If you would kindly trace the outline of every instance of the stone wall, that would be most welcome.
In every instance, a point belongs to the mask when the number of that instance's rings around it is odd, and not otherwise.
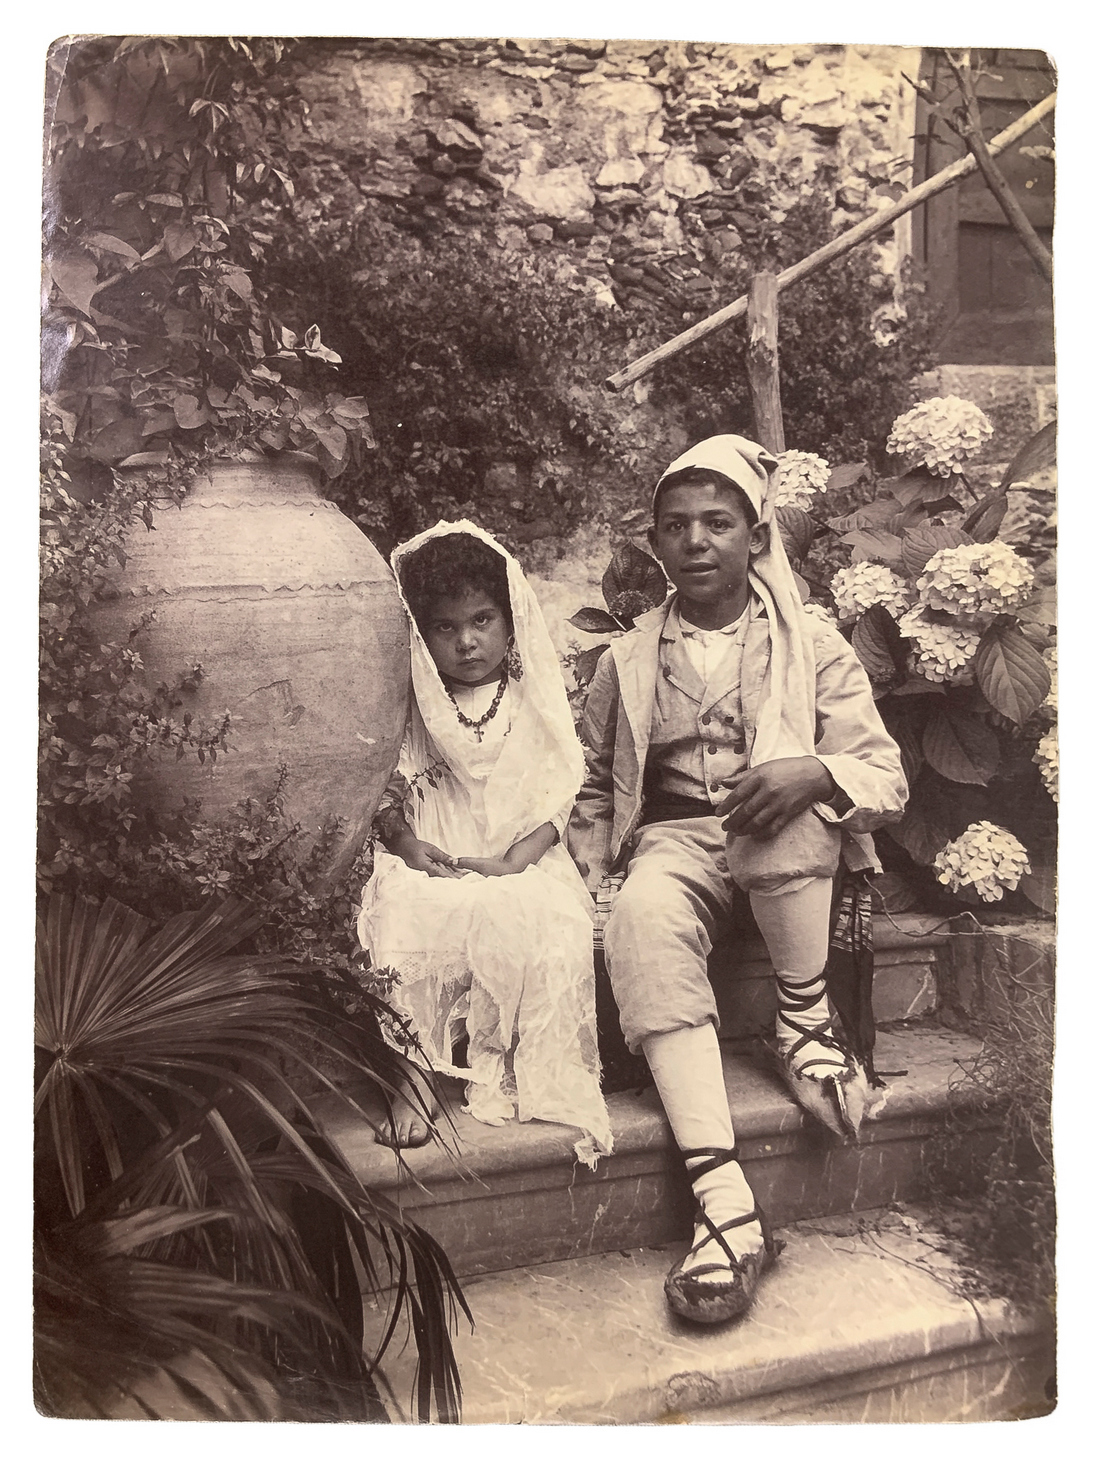
[[[364,201],[383,198],[418,212],[437,211],[462,224],[491,216],[502,245],[538,250],[569,246],[561,265],[606,301],[673,293],[688,308],[695,283],[765,222],[775,224],[818,183],[831,193],[837,231],[900,195],[909,184],[915,97],[901,76],[918,72],[919,51],[897,47],[808,45],[771,48],[678,42],[365,40],[341,45],[320,43],[300,79],[315,136],[361,158],[354,182]],[[908,246],[908,223],[902,220],[878,247],[880,268],[889,276]]]

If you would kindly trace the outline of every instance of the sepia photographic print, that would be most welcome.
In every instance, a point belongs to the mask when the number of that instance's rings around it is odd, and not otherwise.
[[[34,1403],[47,1420],[515,1424],[944,1424],[1033,1421],[1055,1410],[1055,1195],[1051,1122],[1058,805],[1054,228],[1056,55],[1016,47],[660,40],[90,34],[59,38],[45,57],[40,656],[34,1146]]]

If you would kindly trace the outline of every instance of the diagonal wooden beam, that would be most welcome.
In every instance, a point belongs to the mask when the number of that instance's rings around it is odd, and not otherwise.
[[[965,120],[961,135],[982,173],[987,185],[1039,271],[1049,283],[1053,281],[1053,261],[1051,253],[1042,242],[1002,171],[995,162],[983,137],[980,108],[967,52],[958,61],[947,51],[947,61],[957,80],[964,104]]]
[[[900,217],[977,170],[978,163],[972,154],[968,154],[905,194],[889,207],[863,220],[777,276],[777,290],[782,290],[815,273],[827,264],[891,225]],[[749,298],[745,295],[659,346],[605,381],[605,387],[617,392],[641,378],[656,366],[746,313]],[[1056,92],[1043,99],[988,143],[988,153],[994,157],[1016,144],[1039,122],[1054,109]]]

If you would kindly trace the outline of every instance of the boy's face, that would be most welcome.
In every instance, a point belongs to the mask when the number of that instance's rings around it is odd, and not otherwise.
[[[670,487],[661,495],[655,525],[648,531],[651,548],[679,593],[686,610],[695,623],[717,627],[736,619],[744,610],[748,596],[748,569],[751,556],[764,547],[766,531],[763,525],[750,526],[737,494],[715,483]],[[692,610],[703,615],[701,620],[691,615]]]
[[[423,624],[422,633],[432,657],[445,680],[471,686],[499,679],[510,636],[508,623],[500,607],[483,591],[471,588],[454,597],[438,597]]]

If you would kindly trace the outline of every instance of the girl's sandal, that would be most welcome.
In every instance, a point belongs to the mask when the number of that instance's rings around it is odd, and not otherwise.
[[[718,1225],[714,1225],[700,1205],[694,1221],[706,1227],[708,1236],[692,1246],[682,1260],[669,1271],[664,1284],[666,1299],[673,1312],[693,1322],[713,1324],[730,1320],[744,1314],[751,1306],[760,1277],[776,1260],[785,1244],[773,1238],[767,1219],[757,1205],[748,1213]],[[723,1233],[755,1221],[759,1223],[764,1238],[762,1246],[740,1258],[736,1258]],[[682,1152],[685,1159],[707,1156],[706,1162],[689,1173],[692,1180],[738,1158],[734,1149],[690,1149]],[[728,1264],[712,1263],[691,1267],[687,1265],[700,1248],[712,1241],[716,1242],[726,1254]]]

